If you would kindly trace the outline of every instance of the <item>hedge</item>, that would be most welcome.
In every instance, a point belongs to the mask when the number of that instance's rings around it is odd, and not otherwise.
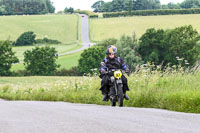
[[[98,18],[98,14],[97,16],[94,12],[86,10],[76,10],[73,12],[81,14],[86,14],[86,15],[90,17],[88,18]]]
[[[168,15],[183,14],[200,14],[200,8],[197,8],[193,9],[169,9],[153,10],[142,10],[132,11],[131,13],[127,11],[122,12],[118,12],[104,13],[103,16],[104,18],[117,17],[135,16],[145,16],[160,15]]]

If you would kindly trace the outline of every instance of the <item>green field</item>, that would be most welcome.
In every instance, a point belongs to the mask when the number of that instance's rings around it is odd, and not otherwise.
[[[0,23],[2,26],[0,30],[0,40],[4,40],[9,39],[14,41],[24,32],[29,31],[33,31],[37,36],[37,38],[41,38],[48,37],[48,38],[58,40],[62,42],[62,44],[50,45],[48,46],[55,47],[59,55],[60,54],[65,53],[82,47],[80,38],[81,34],[81,22],[80,18],[76,15],[38,15],[28,16],[24,15],[26,16],[1,16],[0,19]],[[78,54],[73,54],[74,56],[73,58],[72,55],[59,57],[58,62],[60,65],[61,63],[61,68],[66,68],[68,69],[72,67],[77,65],[78,60],[80,56],[79,52]],[[27,50],[31,50],[36,46],[20,46],[18,47],[13,47],[13,51],[17,52],[16,53],[17,58],[18,57],[20,61],[23,61],[24,55],[23,57],[23,53]],[[24,68],[23,64],[15,64],[17,65],[13,65],[12,70],[23,70]],[[47,44],[42,44],[40,45],[36,45],[39,46],[44,46]]]
[[[197,72],[188,74],[181,71],[175,71],[162,73],[159,71],[149,71],[145,69],[138,72],[140,73],[135,73],[128,77],[130,92],[126,93],[130,96],[130,101],[125,101],[125,106],[134,107],[157,108],[183,112],[200,113],[200,72]],[[102,96],[99,90],[100,86],[100,77],[19,77],[0,77],[0,98],[11,100],[27,100],[50,101],[62,101],[78,103],[109,105],[109,103],[102,102]]]
[[[169,29],[182,26],[191,24],[192,26],[200,32],[200,16],[199,14],[195,14],[193,15],[173,15],[153,16],[141,16],[127,17],[123,17],[99,19],[91,19],[90,22],[90,37],[92,41],[101,41],[105,39],[113,37],[118,39],[119,38],[123,35],[132,35],[134,31],[139,38],[146,30],[150,28],[156,28],[156,29],[160,28],[165,29]]]
[[[47,46],[53,47],[57,50],[58,54],[60,54],[65,53],[70,51],[75,50],[82,47],[83,46],[79,43],[74,43],[70,44],[63,44],[49,45]],[[20,61],[23,61],[24,57],[23,53],[27,50],[33,50],[31,49],[35,48],[35,46],[21,46],[17,47],[13,47],[13,51],[16,52],[16,55]],[[46,45],[36,45],[40,47],[44,46]]]
[[[77,28],[78,28],[77,24],[78,20],[78,16],[74,15],[35,15],[31,16],[1,16],[0,19],[1,28],[0,29],[0,40],[7,40],[5,39],[15,40],[24,32],[29,31],[33,31],[37,36],[37,38],[43,38],[46,36],[51,39],[55,39],[60,41],[65,44],[76,41],[77,39]]]
[[[80,54],[83,52],[80,52],[76,53],[63,56],[59,56],[57,61],[58,62],[56,63],[61,65],[60,69],[64,68],[66,69],[70,69],[70,68],[78,65],[78,61],[80,57]],[[23,70],[25,69],[23,63],[19,63],[21,64],[17,64],[13,65],[11,69],[12,71]],[[78,46],[80,46],[79,44]]]

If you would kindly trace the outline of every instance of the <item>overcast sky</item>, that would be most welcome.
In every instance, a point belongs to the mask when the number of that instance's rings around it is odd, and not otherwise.
[[[65,7],[72,7],[76,9],[88,10],[92,10],[91,8],[92,4],[96,2],[97,1],[99,0],[51,0],[54,4],[54,5],[56,8],[56,12],[62,10],[64,10]],[[160,0],[161,4],[166,4],[170,2],[178,3],[179,1],[179,3],[185,1],[183,0]],[[104,0],[105,2],[109,1],[113,1],[111,0]]]

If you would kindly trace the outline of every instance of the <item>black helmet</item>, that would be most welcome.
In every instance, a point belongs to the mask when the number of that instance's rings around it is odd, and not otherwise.
[[[110,54],[116,54],[117,52],[117,48],[113,45],[109,45],[111,46],[108,46],[106,53],[107,55]]]

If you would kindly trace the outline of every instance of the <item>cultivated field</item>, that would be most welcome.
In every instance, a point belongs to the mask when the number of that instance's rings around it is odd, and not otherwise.
[[[130,97],[130,100],[125,102],[125,106],[134,107],[157,108],[172,110],[175,111],[187,112],[200,113],[200,72],[197,72],[188,74],[181,71],[166,71],[164,74],[156,70],[150,73],[147,69],[142,69],[139,73],[135,73],[128,77],[129,85],[131,91],[127,93]],[[102,102],[102,96],[99,90],[100,86],[100,77],[22,77],[18,78],[8,77],[0,77],[0,98],[12,100],[26,100],[59,101],[63,101],[80,103],[99,104],[108,104]]]
[[[154,28],[158,29],[159,28],[168,29],[177,27],[191,24],[192,26],[200,32],[200,17],[199,13],[194,15],[179,15],[149,16],[143,16],[127,17],[123,17],[100,19],[91,19],[90,22],[90,37],[92,41],[101,41],[101,40],[113,37],[118,39],[121,35],[125,34],[128,35],[132,35],[134,31],[138,37],[145,33],[146,30],[150,28]]]
[[[0,29],[0,40],[7,40],[5,39],[15,40],[24,32],[29,31],[33,31],[37,36],[37,38],[43,38],[46,36],[51,39],[55,39],[60,41],[65,44],[70,43],[68,42],[73,42],[78,39],[77,38],[77,28],[78,28],[77,24],[78,20],[78,16],[74,15],[36,15],[32,16],[1,16],[0,19],[1,28]]]

